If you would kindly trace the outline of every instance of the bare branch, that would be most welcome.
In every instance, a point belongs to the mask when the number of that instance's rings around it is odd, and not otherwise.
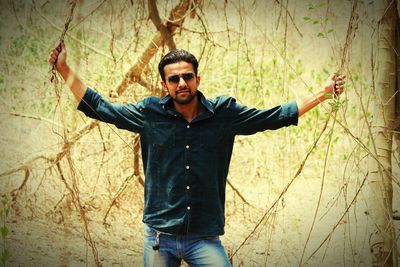
[[[109,227],[110,225],[107,221],[108,216],[113,206],[115,206],[117,203],[118,198],[121,196],[127,187],[129,183],[135,176],[133,173],[132,175],[130,175],[126,178],[125,179],[122,184],[113,198],[109,207],[107,210],[105,215],[103,219],[103,224],[105,227]]]
[[[69,37],[73,40],[84,46],[90,50],[111,60],[113,60],[113,58],[102,51],[101,51],[94,47],[88,44],[84,43],[80,40],[67,32],[64,34]],[[59,31],[63,31],[63,28],[60,27],[56,25],[49,19],[44,15],[34,6],[33,6],[35,11],[50,25]]]
[[[227,181],[228,184],[232,189],[239,197],[244,203],[250,206],[252,206],[243,196],[237,188],[228,180]]]
[[[176,49],[176,45],[172,37],[170,29],[163,24],[159,16],[159,13],[157,7],[156,0],[148,0],[149,17],[155,26],[158,31],[160,32],[163,39],[166,43],[169,49],[172,50]]]
[[[129,69],[121,83],[117,87],[115,91],[111,94],[118,96],[122,94],[127,88],[131,83],[142,81],[141,75],[146,66],[154,56],[157,52],[159,48],[163,46],[164,40],[162,35],[159,31],[152,39],[146,49],[143,53],[138,59],[136,63]],[[190,5],[188,0],[182,0],[175,8],[171,10],[169,18],[169,22],[167,23],[167,27],[172,34],[175,30],[183,24],[185,16],[188,10]]]
[[[293,25],[300,36],[301,37],[303,37],[303,35],[295,23],[293,18],[290,12],[289,11],[287,6],[286,6],[282,3],[281,3],[277,0],[275,0],[277,3],[281,5],[281,8],[283,8],[287,11],[286,12],[290,19]]]
[[[11,112],[7,114],[17,117],[27,118],[37,120],[42,121],[55,125],[55,126],[64,128],[65,126],[61,124],[55,122],[49,119],[42,117],[34,115],[21,113]],[[66,130],[69,132],[71,130],[67,128]]]
[[[1,173],[0,172],[0,177],[6,176],[10,175],[14,173],[23,170],[24,172],[26,168],[29,168],[29,165],[37,160],[42,159],[53,162],[51,157],[46,157],[42,155],[38,155],[40,156],[35,156],[27,160],[17,167],[15,167]]]
[[[29,168],[26,166],[22,166],[22,168],[20,169],[24,170],[25,174],[24,179],[20,186],[12,191],[11,192],[12,199],[12,203],[15,204],[17,198],[22,189],[24,188],[28,180],[30,173]]]

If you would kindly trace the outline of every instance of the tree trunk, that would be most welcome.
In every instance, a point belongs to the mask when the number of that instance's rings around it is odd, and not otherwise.
[[[388,0],[381,0],[376,3],[378,6],[377,13],[380,17],[377,55],[378,61],[374,110],[372,124],[372,150],[376,158],[370,157],[369,168],[369,185],[370,193],[368,201],[369,213],[371,216],[373,227],[370,238],[370,250],[372,254],[372,266],[383,266],[392,267],[394,262],[393,258],[395,245],[395,231],[392,219],[392,200],[393,196],[392,179],[392,167],[391,163],[392,149],[392,142],[395,117],[395,99],[394,95],[396,90],[396,52],[394,49],[396,46],[396,36],[397,14],[396,5],[394,1]]]

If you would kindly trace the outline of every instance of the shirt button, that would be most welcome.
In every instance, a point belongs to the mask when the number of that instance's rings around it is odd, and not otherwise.
[[[186,190],[187,188],[189,191],[190,187],[191,186],[186,186]]]
[[[186,145],[186,149],[189,149],[191,147],[188,145]]]
[[[190,127],[190,125],[187,125],[188,130]]]
[[[188,205],[187,210],[190,210],[192,208],[189,206]]]
[[[190,166],[187,165],[186,168],[187,170],[190,169]]]

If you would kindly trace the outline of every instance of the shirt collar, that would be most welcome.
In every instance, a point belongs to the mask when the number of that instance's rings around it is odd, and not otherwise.
[[[209,113],[214,114],[214,110],[212,105],[211,104],[200,91],[197,91],[197,95],[199,98],[200,102],[206,109]],[[159,102],[165,110],[169,107],[173,108],[173,101],[170,95],[168,95],[163,98]]]

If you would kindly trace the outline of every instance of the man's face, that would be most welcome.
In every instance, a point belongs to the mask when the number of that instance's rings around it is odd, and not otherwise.
[[[192,64],[184,61],[180,61],[180,62],[169,64],[164,67],[165,77],[165,82],[161,81],[162,86],[165,92],[169,94],[175,103],[183,105],[191,103],[195,96],[200,82],[200,77],[195,75],[194,70]]]

